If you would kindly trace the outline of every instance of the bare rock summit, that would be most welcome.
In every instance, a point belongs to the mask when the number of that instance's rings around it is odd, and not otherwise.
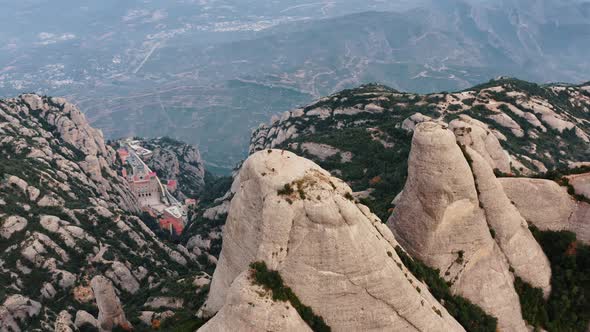
[[[237,314],[230,319],[238,323],[245,312],[237,306],[248,298],[240,284],[248,282],[243,275],[249,268],[250,262],[263,261],[272,269],[278,271],[286,283],[305,305],[309,306],[335,331],[367,330],[442,331],[460,331],[464,330],[446,310],[428,291],[428,287],[412,276],[402,263],[395,250],[397,243],[388,228],[364,206],[354,202],[349,187],[312,162],[287,151],[275,150],[264,150],[250,156],[243,166],[239,176],[239,188],[230,205],[220,260],[213,277],[209,297],[201,312],[204,316]],[[263,316],[259,313],[254,316],[258,327],[281,326],[279,322],[257,322],[262,316],[266,320],[281,320],[276,316]],[[254,304],[262,310],[275,310],[256,300]],[[288,314],[289,324],[297,324],[297,319]]]

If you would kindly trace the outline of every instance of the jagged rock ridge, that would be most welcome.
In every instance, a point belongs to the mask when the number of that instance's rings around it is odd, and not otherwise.
[[[248,264],[254,261],[264,261],[273,269],[278,270],[288,286],[335,330],[406,330],[423,331],[440,329],[458,331],[464,330],[430,294],[427,287],[412,276],[402,264],[395,251],[397,244],[391,233],[369,209],[353,201],[350,188],[312,162],[285,151],[267,150],[252,154],[244,164],[239,175],[239,188],[230,205],[220,260],[214,275],[208,300],[202,309],[202,315],[210,316],[216,313],[235,323],[248,318],[252,310],[245,303],[253,297],[239,285],[247,284]],[[257,329],[270,326],[297,326],[293,325],[276,325],[283,318],[264,316],[259,320],[252,321]],[[206,325],[203,330],[227,329],[227,320],[216,318]],[[297,324],[297,317],[290,316],[289,324]],[[254,305],[268,307],[257,300]]]
[[[554,85],[542,86],[510,78],[499,78],[482,85],[458,92],[423,95],[402,92],[380,85],[366,85],[322,98],[310,105],[273,117],[270,123],[261,125],[252,135],[250,152],[276,147],[289,150],[311,159],[351,185],[358,198],[383,220],[390,216],[391,202],[402,190],[407,174],[407,159],[411,145],[411,133],[419,122],[432,121],[448,124],[462,144],[475,150],[490,164],[497,174],[528,176],[557,168],[566,168],[590,160],[590,85]]]
[[[416,127],[409,159],[409,174],[404,190],[388,223],[400,243],[413,256],[440,270],[446,280],[452,284],[452,289],[481,307],[499,319],[499,328],[508,331],[525,331],[525,323],[520,313],[519,298],[513,287],[513,272],[532,284],[549,292],[551,272],[547,258],[529,230],[525,221],[503,193],[501,185],[496,179],[490,166],[481,155],[468,147],[462,152],[453,133],[438,124],[427,122]]]

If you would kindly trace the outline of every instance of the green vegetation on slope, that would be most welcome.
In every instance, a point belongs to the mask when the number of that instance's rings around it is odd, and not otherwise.
[[[362,203],[366,205],[380,218],[385,222],[390,214],[391,202],[403,188],[407,175],[407,161],[411,144],[411,134],[395,126],[407,113],[401,113],[393,116],[380,114],[331,118],[315,123],[316,133],[308,134],[280,146],[317,163],[323,168],[332,171],[341,171],[337,176],[347,182],[354,191],[372,190],[370,198],[361,199]],[[307,142],[326,144],[343,151],[351,152],[353,156],[351,162],[342,162],[340,153],[323,160],[300,149],[295,149],[289,146],[289,143],[304,143]],[[371,132],[365,127],[360,127],[351,123],[357,118],[369,118],[375,122],[375,131]],[[340,119],[349,122],[346,127],[333,131],[333,127]]]
[[[485,313],[480,307],[475,305],[463,297],[452,294],[448,284],[440,276],[439,271],[431,268],[418,260],[412,258],[398,245],[395,249],[402,262],[417,279],[427,284],[431,293],[439,302],[443,303],[448,312],[468,331],[473,332],[495,332],[497,329],[497,319]]]
[[[255,283],[262,286],[268,290],[272,291],[272,296],[274,301],[290,302],[292,306],[296,309],[300,316],[310,327],[313,331],[320,332],[328,332],[332,329],[327,325],[322,317],[317,315],[313,312],[312,308],[303,304],[291,289],[284,284],[283,280],[278,271],[269,270],[265,262],[260,262],[255,262],[250,265]]]
[[[516,279],[515,286],[520,298],[523,316],[528,323],[536,327],[545,329],[551,332],[568,331],[586,331],[590,320],[590,246],[584,245],[576,241],[576,234],[565,231],[556,232],[552,231],[541,231],[533,226],[530,230],[541,245],[551,264],[552,273],[551,282],[552,290],[548,301],[544,300],[540,289],[534,288],[520,279]]]

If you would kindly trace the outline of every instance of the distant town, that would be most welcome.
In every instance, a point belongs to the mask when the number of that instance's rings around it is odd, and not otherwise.
[[[197,204],[196,199],[187,199],[182,203],[177,200],[173,195],[177,190],[177,180],[166,180],[166,185],[164,185],[158,175],[148,167],[144,160],[148,160],[153,156],[153,152],[141,146],[141,142],[133,139],[126,139],[121,142],[121,147],[117,150],[117,154],[123,166],[121,174],[128,182],[134,195],[137,199],[142,210],[158,220],[159,226],[163,229],[168,231],[172,234],[180,235],[186,225],[187,221],[188,209]]]

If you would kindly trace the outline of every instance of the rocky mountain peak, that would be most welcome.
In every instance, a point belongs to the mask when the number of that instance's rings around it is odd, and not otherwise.
[[[289,152],[280,150],[264,150],[251,155],[241,169],[239,176],[239,188],[231,203],[225,228],[223,246],[218,266],[214,274],[208,299],[202,310],[203,315],[210,316],[218,312],[218,316],[205,325],[204,330],[216,330],[228,322],[245,321],[251,312],[245,304],[252,297],[244,295],[244,287],[236,287],[247,282],[250,262],[263,261],[272,269],[278,271],[286,283],[304,304],[308,305],[334,330],[380,329],[405,330],[435,330],[443,326],[446,330],[459,331],[464,330],[446,311],[428,291],[426,286],[408,272],[396,252],[397,243],[391,233],[367,207],[354,202],[350,188],[314,163]],[[282,318],[277,316],[251,322],[254,329],[264,326],[277,326],[274,321]],[[289,323],[294,325],[298,319],[291,317]],[[256,300],[253,306],[265,305]]]
[[[515,308],[520,308],[518,296],[512,285],[515,274],[549,294],[551,270],[543,251],[530,232],[527,224],[516,208],[510,203],[487,161],[473,149],[458,145],[453,132],[438,124],[426,122],[418,125],[415,130],[408,165],[408,178],[402,194],[388,223],[402,246],[415,256],[441,271],[453,289],[499,319],[499,327],[506,330],[521,331],[526,323]]]

